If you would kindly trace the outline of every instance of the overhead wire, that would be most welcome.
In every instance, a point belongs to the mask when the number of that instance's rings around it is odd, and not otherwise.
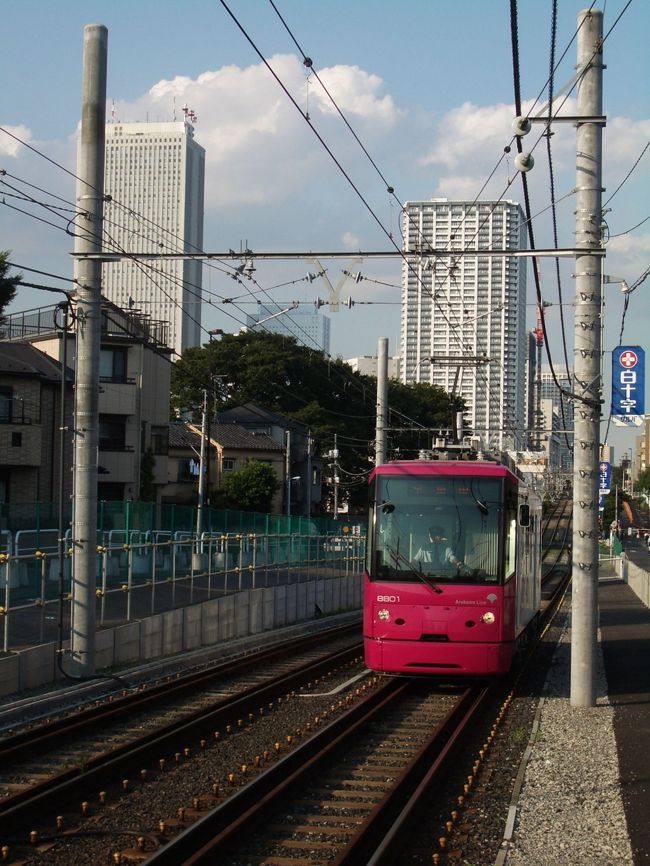
[[[548,86],[548,125],[546,137],[550,192],[551,198],[551,211],[553,235],[553,242],[556,250],[559,246],[557,216],[555,197],[555,182],[552,153],[550,126],[554,99],[555,56],[557,32],[557,0],[553,0],[552,7]],[[564,317],[564,307],[562,293],[562,283],[558,257],[554,261],[558,300],[560,312],[561,337],[564,356],[567,384],[571,384],[571,371],[568,354],[567,339]],[[564,435],[565,443],[569,453],[573,453],[573,444],[569,439],[567,431],[567,419],[565,409],[565,398],[560,390],[559,395],[559,403],[562,420],[562,426],[565,431]],[[540,320],[545,316],[543,306],[537,310]],[[537,374],[541,377],[541,371]]]
[[[221,0],[221,3],[251,46],[262,62],[267,68],[295,107],[300,113],[312,130],[322,145],[335,163],[364,205],[368,209],[372,216],[388,239],[393,246],[402,257],[408,268],[412,270],[414,268],[409,261],[407,255],[396,244],[391,234],[383,225],[368,203],[332,151],[315,128],[310,119],[302,110],[279,77],[272,68],[255,43],[225,2],[225,0]],[[439,309],[443,317],[454,332],[456,328],[449,318],[436,299],[433,293],[430,293],[433,301]],[[461,335],[459,342],[462,346],[463,339]],[[304,64],[311,67],[311,61]],[[414,272],[418,280],[421,280],[418,274]],[[510,185],[513,181],[509,181],[506,190]],[[491,390],[491,385],[486,381]],[[298,45],[300,52],[304,54]],[[390,193],[394,193],[391,187]],[[337,105],[337,109],[341,114],[340,110]],[[498,396],[495,390],[495,397]],[[501,197],[505,194],[505,190]]]
[[[303,57],[303,64],[310,69],[310,74],[314,74],[337,111],[347,126],[382,179],[387,185],[389,193],[393,194],[403,210],[403,206],[399,200],[395,195],[393,187],[386,181],[386,179],[372,158],[363,144],[360,140],[343,114],[331,94],[314,69],[312,60],[307,56],[278,10],[273,0],[269,0],[270,3],[299,51]],[[252,41],[245,32],[241,26],[236,20],[226,5],[222,0],[222,3],[229,12],[247,38],[249,42],[257,52],[261,58],[261,55]],[[498,166],[499,162],[497,165],[479,192],[474,202],[476,202]],[[560,60],[565,56],[570,46],[575,39],[576,34],[575,33],[565,50]],[[527,218],[527,224],[531,222],[530,209],[528,209]],[[504,148],[504,152],[509,152],[509,146]],[[555,68],[553,63],[551,66],[551,75],[554,69]],[[447,319],[448,324],[453,328],[452,323]],[[499,200],[504,196],[505,192],[503,192]],[[458,320],[458,324],[462,325],[462,321]],[[535,105],[539,98],[538,96],[534,103]],[[549,81],[551,81],[553,77],[549,76]],[[533,266],[535,269],[535,261],[533,261]],[[499,161],[500,162],[503,158],[503,154]],[[420,279],[418,274],[417,276],[418,280]],[[479,375],[481,375],[481,371],[479,371]]]
[[[650,146],[650,139],[644,147],[632,166],[616,188],[603,205],[603,208],[607,206],[617,194],[631,176]]]

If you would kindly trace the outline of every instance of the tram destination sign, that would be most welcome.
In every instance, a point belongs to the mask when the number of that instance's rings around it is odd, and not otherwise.
[[[612,353],[612,422],[617,426],[640,427],[644,424],[645,356],[644,350],[638,346],[617,346]]]

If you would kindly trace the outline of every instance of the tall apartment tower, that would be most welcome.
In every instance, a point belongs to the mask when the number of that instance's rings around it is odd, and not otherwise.
[[[112,199],[105,205],[104,223],[107,245],[129,254],[148,253],[197,252],[203,249],[204,182],[205,151],[193,138],[194,130],[187,117],[182,122],[107,123],[106,130],[105,192]],[[103,295],[123,309],[136,309],[154,319],[169,322],[170,346],[178,357],[186,348],[201,344],[201,302],[202,268],[200,261],[154,260],[143,261],[128,260],[105,264],[103,270]]]
[[[404,250],[401,335],[402,381],[407,384],[427,381],[463,398],[467,408],[465,419],[472,432],[481,437],[484,446],[505,449],[522,448],[525,430],[526,294],[526,261],[525,257],[481,255],[480,250],[524,248],[525,241],[524,215],[518,203],[507,201],[454,201],[436,198],[426,201],[407,202],[404,209]]]

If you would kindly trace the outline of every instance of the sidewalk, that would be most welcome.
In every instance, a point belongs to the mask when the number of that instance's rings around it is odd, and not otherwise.
[[[512,803],[515,813],[496,864],[503,866],[643,866],[650,861],[650,611],[608,563],[601,566],[598,592],[600,632],[596,707],[571,707],[570,702],[570,599],[564,604],[565,632],[556,652],[540,701],[532,734],[520,771],[524,780]]]
[[[604,580],[599,589],[600,618],[603,653],[609,700],[614,710],[614,727],[619,763],[621,793],[635,864],[650,863],[650,610],[642,604],[629,587],[619,580]]]

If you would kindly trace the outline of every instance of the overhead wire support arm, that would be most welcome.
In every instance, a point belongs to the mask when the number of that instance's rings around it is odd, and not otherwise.
[[[359,251],[352,254],[348,251],[324,251],[315,253],[315,251],[255,252],[253,258],[261,260],[312,260],[316,257],[320,259],[350,259],[351,255],[357,258],[367,259],[378,258],[397,258],[402,259],[410,257],[433,258],[450,258],[450,250],[429,248],[421,251],[396,251],[392,250],[376,251]],[[240,258],[240,254],[230,252],[175,252],[171,253],[153,252],[131,252],[127,253],[106,251],[86,254],[82,258],[107,262],[138,259],[147,260],[200,260]],[[453,251],[454,258],[484,256],[525,258],[530,257],[573,258],[581,252],[579,248],[557,248],[527,250],[515,249],[472,249]],[[591,254],[600,258],[605,257],[605,250],[594,250]],[[72,252],[73,259],[79,258],[81,254]]]

